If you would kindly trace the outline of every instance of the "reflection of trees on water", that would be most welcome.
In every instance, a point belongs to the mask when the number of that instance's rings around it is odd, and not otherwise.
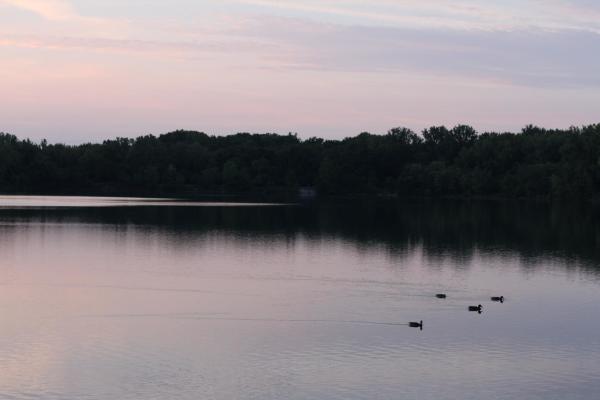
[[[163,233],[181,243],[197,239],[199,235],[212,234],[225,235],[237,241],[246,241],[250,245],[262,241],[292,246],[299,237],[316,244],[324,240],[341,240],[349,243],[361,251],[367,252],[382,247],[395,258],[422,247],[424,256],[433,263],[448,260],[457,265],[467,264],[476,252],[482,255],[493,253],[495,257],[513,259],[516,255],[524,267],[533,268],[545,257],[558,257],[564,265],[597,271],[595,264],[600,258],[600,231],[598,210],[592,207],[528,202],[404,201],[354,201],[297,206],[269,207],[153,207],[11,210],[0,210],[3,236],[7,236],[14,222],[102,224],[102,229],[113,229],[120,237],[132,229]]]

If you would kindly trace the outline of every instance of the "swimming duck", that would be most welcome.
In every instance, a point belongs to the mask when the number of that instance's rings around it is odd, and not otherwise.
[[[476,306],[470,306],[469,305],[468,310],[471,311],[477,312],[481,314],[482,310],[482,305],[480,304]]]
[[[421,331],[423,328],[423,322],[422,320],[419,322],[409,322],[409,326],[415,328],[420,328]]]
[[[491,297],[491,301],[503,303],[504,301],[504,297],[502,296],[498,296],[500,297],[493,296],[495,297]]]
[[[446,294],[440,293],[441,294],[436,294],[435,297],[440,299],[444,299],[448,296]]]

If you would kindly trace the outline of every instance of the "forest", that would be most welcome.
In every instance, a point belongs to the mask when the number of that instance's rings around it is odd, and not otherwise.
[[[164,134],[106,140],[102,143],[88,143],[77,145],[51,144],[44,140],[38,143],[0,132],[0,194],[118,195],[173,196],[191,197],[214,194],[245,194],[298,193],[300,188],[309,188],[320,196],[339,195],[425,196],[430,197],[477,197],[598,199],[600,194],[600,123],[561,130],[527,126],[518,133],[478,133],[468,125],[430,127],[418,134],[406,128],[395,128],[382,135],[364,133],[341,140],[329,140],[318,138],[301,139],[294,135],[240,133],[226,136],[207,135],[201,132],[179,130]]]

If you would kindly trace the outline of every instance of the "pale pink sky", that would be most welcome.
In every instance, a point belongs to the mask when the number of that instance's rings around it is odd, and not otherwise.
[[[518,130],[528,122],[554,128],[600,122],[600,3],[592,0],[454,0],[217,0],[0,0],[0,130],[24,137],[72,143],[95,141],[110,137],[156,134],[180,128],[219,134],[239,132],[297,132],[301,137],[318,136],[338,139],[365,131],[381,133],[397,125],[419,130],[429,125],[469,123],[479,130]]]

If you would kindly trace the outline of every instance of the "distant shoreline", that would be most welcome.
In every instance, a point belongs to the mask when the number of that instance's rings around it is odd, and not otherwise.
[[[471,126],[460,125],[450,129],[440,126],[428,128],[419,135],[406,128],[393,128],[385,136],[366,133],[341,140],[299,139],[296,135],[258,134],[243,133],[226,136],[212,136],[192,131],[177,131],[158,136],[142,136],[135,139],[120,138],[93,144],[73,145],[35,143],[0,132],[0,193],[19,195],[61,195],[211,198],[252,197],[262,199],[286,198],[310,201],[317,198],[482,199],[574,200],[595,201],[600,198],[600,125],[596,124],[565,130],[551,130],[528,125],[519,133],[477,133]]]

